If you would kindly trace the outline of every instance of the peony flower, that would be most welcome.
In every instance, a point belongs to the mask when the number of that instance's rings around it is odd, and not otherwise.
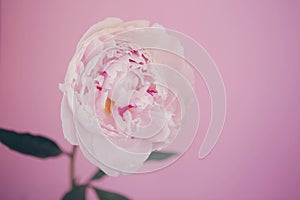
[[[125,22],[116,18],[107,18],[91,27],[83,36],[77,46],[76,51],[69,65],[64,82],[60,87],[63,94],[61,109],[61,117],[64,136],[72,145],[78,145],[86,158],[109,175],[115,176],[121,173],[133,173],[139,170],[152,152],[165,148],[175,139],[179,131],[185,112],[181,104],[187,105],[191,94],[187,92],[175,76],[168,74],[169,69],[179,73],[192,84],[193,80],[193,74],[179,58],[166,52],[144,48],[145,44],[159,43],[167,49],[171,49],[178,55],[183,56],[183,48],[178,40],[166,32],[163,27],[157,24],[150,26],[149,22],[145,20]],[[146,32],[148,27],[153,27],[159,30],[156,34]],[[178,97],[179,89],[181,93],[181,101]],[[124,33],[126,37],[119,37]],[[142,45],[138,42],[143,40]]]

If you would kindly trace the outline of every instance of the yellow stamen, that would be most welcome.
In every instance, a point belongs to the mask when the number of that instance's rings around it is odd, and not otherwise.
[[[111,109],[111,104],[112,102],[110,98],[107,98],[106,101],[104,110],[107,114],[111,114],[111,110],[110,107]]]

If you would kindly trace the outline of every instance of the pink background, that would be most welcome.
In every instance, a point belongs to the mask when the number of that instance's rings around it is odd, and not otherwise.
[[[181,199],[235,200],[244,199],[264,200],[269,199],[300,199],[300,125],[299,121],[300,105],[300,92],[299,88],[300,74],[300,1],[265,1],[186,1],[164,1],[160,0],[142,1],[116,1],[112,0],[94,1],[54,0],[48,1],[18,0],[1,0],[1,15],[0,126],[5,128],[42,134],[56,140],[63,149],[70,150],[70,145],[64,140],[59,117],[61,94],[58,89],[58,83],[63,81],[67,66],[79,39],[89,26],[102,19],[109,16],[119,17],[125,20],[144,19],[160,23],[169,28],[180,31],[194,38],[208,50],[222,73],[227,90],[228,104],[227,119],[221,139],[210,156],[203,160],[196,159],[203,136],[201,130],[191,147],[181,159],[170,167],[155,173],[124,176],[113,178],[108,177],[96,183],[99,187],[120,192],[134,199],[150,200]],[[64,156],[46,161],[17,154],[0,145],[0,200],[35,200],[39,199],[50,200],[59,199],[69,188],[68,159]],[[78,180],[83,181],[93,172],[93,167],[79,154],[76,170]],[[93,194],[89,193],[90,198],[94,199]]]

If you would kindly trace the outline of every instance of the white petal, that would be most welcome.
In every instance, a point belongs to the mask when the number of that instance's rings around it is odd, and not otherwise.
[[[64,93],[66,91],[65,84],[63,83],[59,83],[59,87],[58,85],[60,91]]]
[[[151,122],[144,127],[143,126],[139,126],[137,132],[133,134],[132,135],[139,138],[149,138],[154,136],[161,132],[161,131],[164,127],[166,123],[165,114],[159,107],[153,107],[150,111],[149,113],[151,121]]]
[[[147,159],[151,152],[151,148],[144,149],[145,147],[142,148],[147,151],[141,153],[129,152],[129,151],[116,146],[116,145],[111,142],[106,138],[99,134],[94,134],[93,141],[93,147],[96,155],[98,159],[99,159],[108,166],[119,171],[131,173],[137,172],[142,166],[146,159]]]
[[[70,107],[68,103],[66,94],[64,94],[62,99],[61,108],[61,115],[62,127],[64,135],[65,138],[73,145],[78,145],[78,141],[77,140],[75,127],[73,119],[73,115],[71,111]]]
[[[170,134],[170,130],[168,126],[169,125],[165,125],[164,127],[160,132],[160,133],[151,138],[151,141],[156,142],[162,142],[166,141]]]
[[[131,27],[136,28],[138,28],[149,27],[150,23],[149,21],[143,20],[133,20],[135,21],[130,21],[126,22],[121,26],[125,28]]]
[[[129,149],[123,149],[114,144],[109,140],[108,140],[99,127],[95,131],[96,122],[94,122],[95,118],[88,118],[83,121],[79,122],[76,120],[78,115],[76,113],[75,126],[76,124],[76,129],[78,133],[79,140],[81,140],[83,144],[86,149],[96,160],[114,170],[124,172],[133,173],[137,171],[143,164],[150,154],[152,148],[150,144],[146,149],[144,145],[142,149],[135,149],[134,152]],[[90,123],[87,127],[85,123]],[[139,150],[138,154],[135,152]],[[83,118],[80,119],[84,120]]]
[[[175,69],[171,67],[163,65],[155,64],[154,63],[151,67],[155,68],[155,69],[160,76],[156,81],[159,83],[164,83],[167,88],[178,98],[179,102],[179,108],[177,109],[181,109],[181,112],[183,116],[185,115],[187,110],[189,110],[194,100],[192,97],[194,96],[193,89],[188,79],[187,79]],[[166,107],[168,108],[168,104]]]
[[[108,167],[102,163],[95,159],[95,157],[89,153],[89,151],[87,149],[79,139],[78,142],[79,140],[79,145],[82,152],[86,159],[106,173],[107,175],[112,176],[117,176],[121,173]]]
[[[78,44],[77,48],[81,47],[82,43],[94,34],[103,30],[103,29],[107,29],[112,28],[119,25],[123,23],[123,21],[121,19],[117,18],[107,18],[95,24],[91,27],[88,30],[82,37],[79,43]]]

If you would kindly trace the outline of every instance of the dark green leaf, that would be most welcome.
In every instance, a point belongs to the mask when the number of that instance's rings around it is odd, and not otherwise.
[[[112,192],[106,191],[96,188],[94,188],[95,191],[97,195],[100,200],[129,200],[128,198],[122,195]]]
[[[153,151],[148,158],[147,161],[152,160],[164,160],[169,158],[177,154],[175,153],[167,152],[163,152]]]
[[[105,176],[105,173],[100,169],[99,169],[90,180],[92,181],[95,180],[100,179]]]
[[[70,191],[65,194],[62,200],[85,200],[86,188],[86,186],[77,186],[75,187]]]
[[[41,136],[37,136],[27,133],[23,133],[23,134],[8,130],[2,129],[0,127],[0,141],[4,144],[11,149],[21,153],[41,158],[54,157],[59,155],[63,152],[62,151],[55,142],[47,138]]]

